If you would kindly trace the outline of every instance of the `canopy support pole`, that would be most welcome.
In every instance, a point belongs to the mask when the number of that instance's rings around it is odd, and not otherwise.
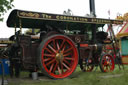
[[[15,35],[17,30],[16,27],[17,29],[16,24],[15,22],[15,24]]]
[[[20,30],[20,34],[22,34],[22,23],[20,18],[19,20]]]

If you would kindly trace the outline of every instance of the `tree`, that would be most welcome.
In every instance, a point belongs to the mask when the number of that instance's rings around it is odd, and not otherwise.
[[[119,20],[124,20],[122,14],[118,13],[117,12],[117,16],[116,19]]]
[[[128,21],[128,13],[125,13],[123,17],[123,20]]]
[[[3,17],[2,16],[10,9],[14,6],[12,3],[14,0],[0,0],[0,21],[4,20],[3,19]]]
[[[117,14],[117,15],[116,19],[119,20],[121,20],[128,21],[128,12],[126,13],[122,16],[121,14]]]

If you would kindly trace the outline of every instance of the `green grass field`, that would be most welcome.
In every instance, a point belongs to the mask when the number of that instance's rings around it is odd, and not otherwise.
[[[69,77],[64,79],[54,80],[44,76],[38,78],[40,79],[36,80],[32,80],[32,79],[28,77],[28,73],[26,72],[22,72],[21,76],[22,77],[18,79],[16,78],[10,79],[12,78],[6,77],[6,79],[7,79],[9,83],[8,85],[128,85],[128,66],[125,66],[125,70],[119,70],[118,66],[116,66],[115,70],[113,72],[109,73],[102,73],[99,68],[98,66],[98,69],[96,71],[90,72],[82,72],[78,66],[75,72],[74,72],[72,76]]]

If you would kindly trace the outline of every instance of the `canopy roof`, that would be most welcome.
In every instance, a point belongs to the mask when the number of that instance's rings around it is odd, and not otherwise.
[[[121,37],[128,36],[128,22],[126,22],[117,35],[117,37]]]
[[[104,19],[98,18],[80,17],[82,16],[72,16],[64,15],[56,14],[42,13],[29,11],[17,10],[13,10],[10,14],[7,21],[7,26],[10,27],[20,27],[20,23],[22,26],[22,28],[41,28],[44,23],[48,23],[61,22],[70,22],[81,23],[85,23],[100,24],[123,24],[123,21],[117,20]]]

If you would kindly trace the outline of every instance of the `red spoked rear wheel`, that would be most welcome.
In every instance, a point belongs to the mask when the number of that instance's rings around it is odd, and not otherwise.
[[[108,54],[104,54],[101,56],[100,63],[100,68],[102,72],[112,72],[114,70],[115,66],[114,59],[112,55]]]
[[[49,37],[43,40],[40,46],[40,61],[41,67],[44,73],[48,76],[52,78],[58,79],[59,78],[64,78],[70,76],[74,71],[78,63],[78,52],[76,47],[72,40],[67,37],[68,36],[62,35],[52,35],[54,36],[49,36]]]

